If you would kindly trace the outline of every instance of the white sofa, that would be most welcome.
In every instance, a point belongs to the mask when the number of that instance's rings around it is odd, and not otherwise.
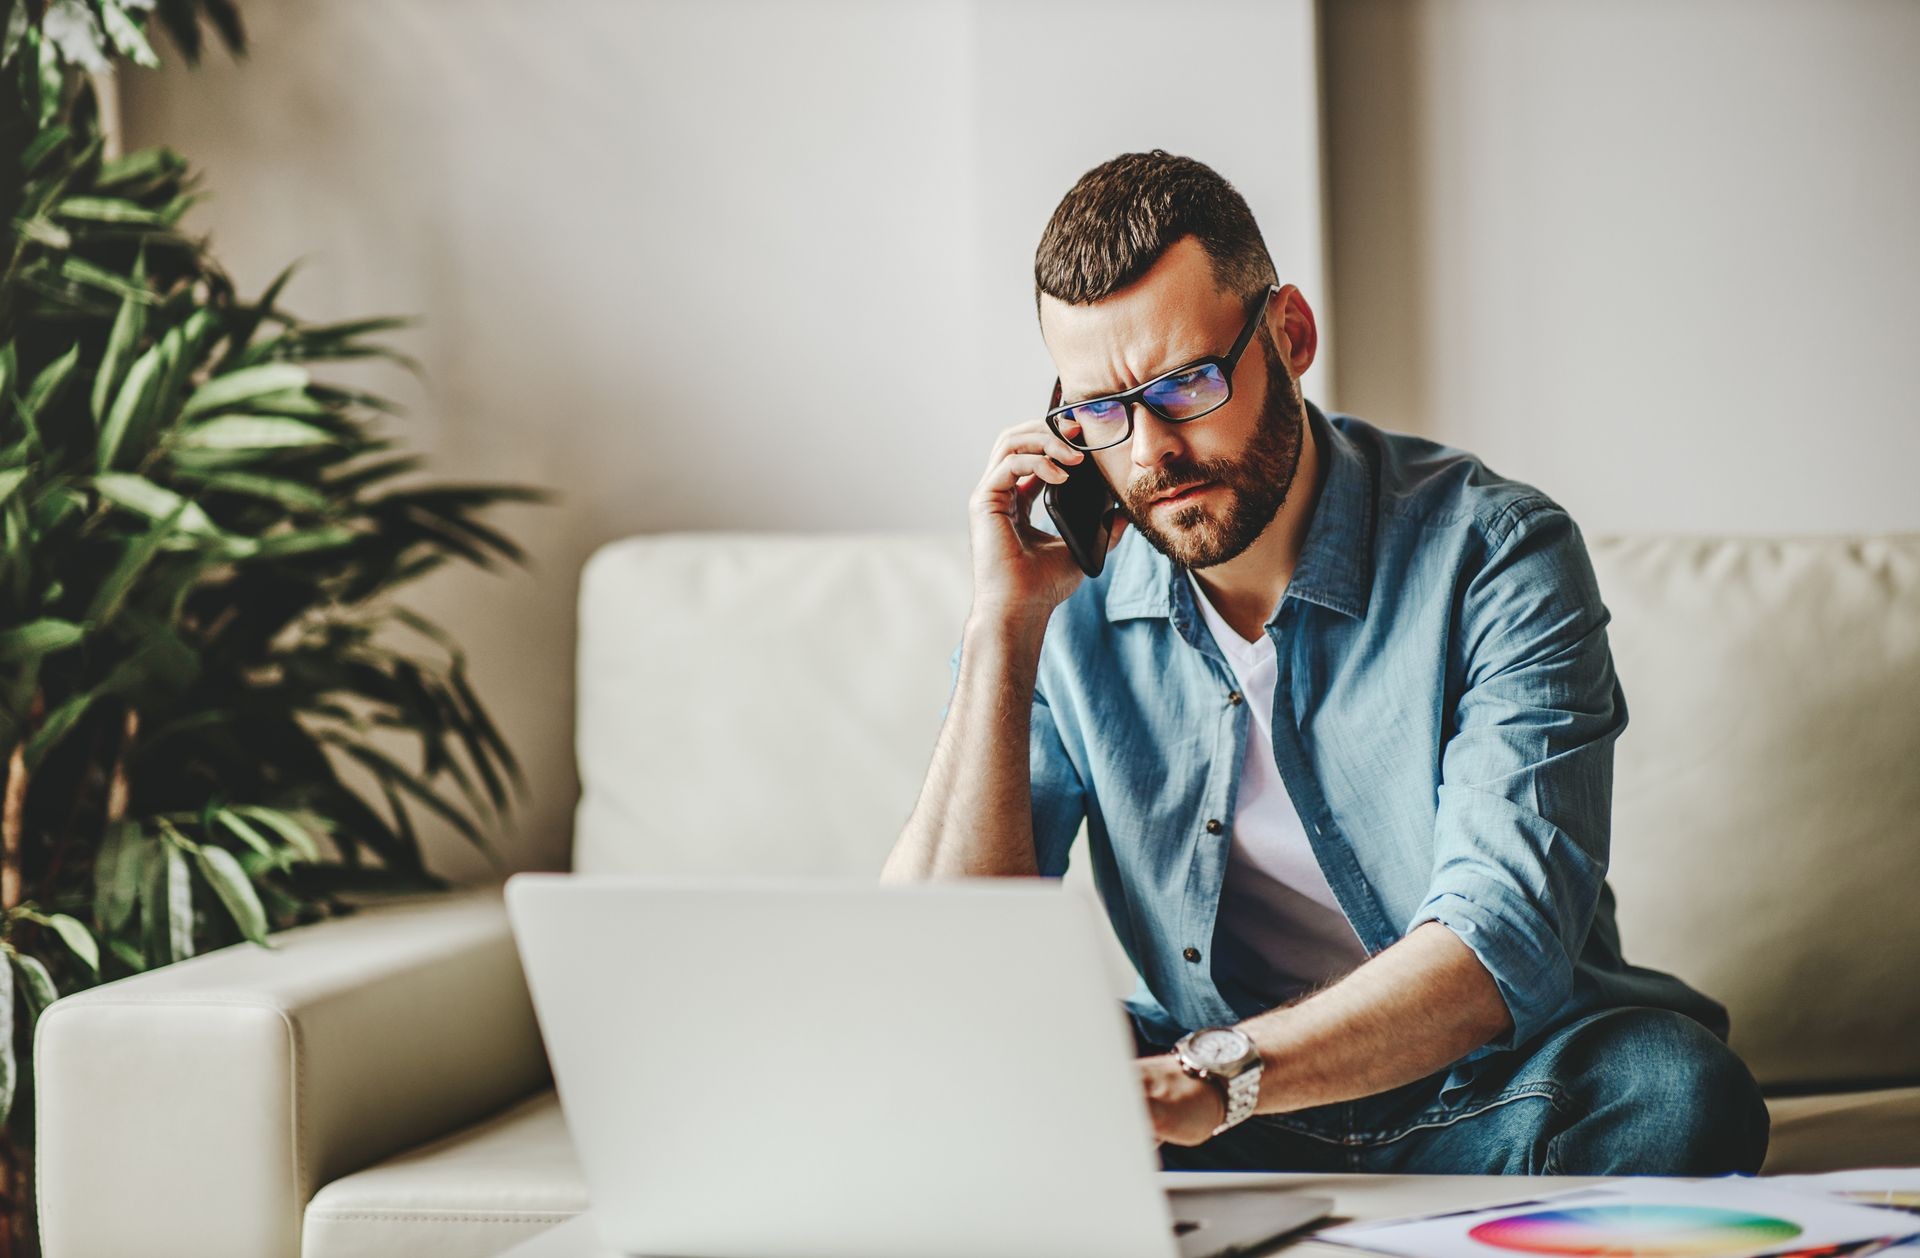
[[[1632,722],[1618,747],[1612,880],[1628,958],[1675,971],[1731,1006],[1734,1042],[1775,1097],[1769,1172],[1920,1162],[1920,584],[1920,536],[1809,540],[1600,539],[1592,543]],[[47,1258],[318,1258],[493,1254],[586,1206],[495,886],[398,903],[279,935],[274,952],[243,945],[62,999],[44,1014],[37,1037],[39,1206]],[[577,870],[874,874],[915,799],[951,681],[948,661],[968,604],[968,566],[963,536],[683,536],[633,538],[603,547],[584,569],[580,600]]]

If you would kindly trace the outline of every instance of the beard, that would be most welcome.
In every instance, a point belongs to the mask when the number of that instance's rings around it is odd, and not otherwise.
[[[1150,544],[1183,568],[1203,569],[1227,562],[1245,551],[1265,530],[1287,498],[1298,470],[1305,411],[1297,383],[1288,372],[1270,338],[1259,339],[1268,368],[1265,397],[1256,430],[1237,458],[1166,463],[1134,480],[1119,498],[1121,511]],[[1162,528],[1152,513],[1151,500],[1176,488],[1202,481],[1225,490],[1226,506],[1215,509],[1203,502],[1179,505],[1165,517],[1170,527]]]

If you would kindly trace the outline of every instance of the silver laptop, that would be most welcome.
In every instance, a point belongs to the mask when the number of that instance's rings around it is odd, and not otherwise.
[[[1038,879],[905,885],[812,881],[716,881],[531,873],[508,879],[505,902],[602,1242],[621,1253],[698,1258],[1196,1258],[1254,1248],[1324,1216],[1331,1201],[1288,1191],[1281,1177],[1161,1173],[1126,1022],[1105,970],[1098,912],[1084,897]]]

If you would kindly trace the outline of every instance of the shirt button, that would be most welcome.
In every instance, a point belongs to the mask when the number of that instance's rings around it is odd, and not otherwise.
[[[1208,834],[1220,834],[1223,828],[1222,823],[1217,819],[1208,819],[1205,823],[1205,829]]]
[[[1240,705],[1243,701],[1243,695],[1239,690],[1233,690],[1227,696],[1227,702],[1231,705]]]
[[[1196,948],[1189,946],[1183,950],[1182,956],[1189,962],[1198,962],[1201,957],[1200,951]]]

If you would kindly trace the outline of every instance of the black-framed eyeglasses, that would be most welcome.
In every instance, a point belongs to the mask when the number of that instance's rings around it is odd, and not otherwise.
[[[1273,284],[1253,303],[1246,323],[1228,353],[1197,359],[1131,389],[1050,409],[1044,419],[1056,436],[1081,450],[1099,450],[1124,442],[1131,437],[1133,406],[1138,402],[1169,423],[1182,423],[1205,416],[1232,399],[1231,373],[1250,342],[1271,297],[1281,286]],[[1058,402],[1061,385],[1056,379],[1054,401]]]

